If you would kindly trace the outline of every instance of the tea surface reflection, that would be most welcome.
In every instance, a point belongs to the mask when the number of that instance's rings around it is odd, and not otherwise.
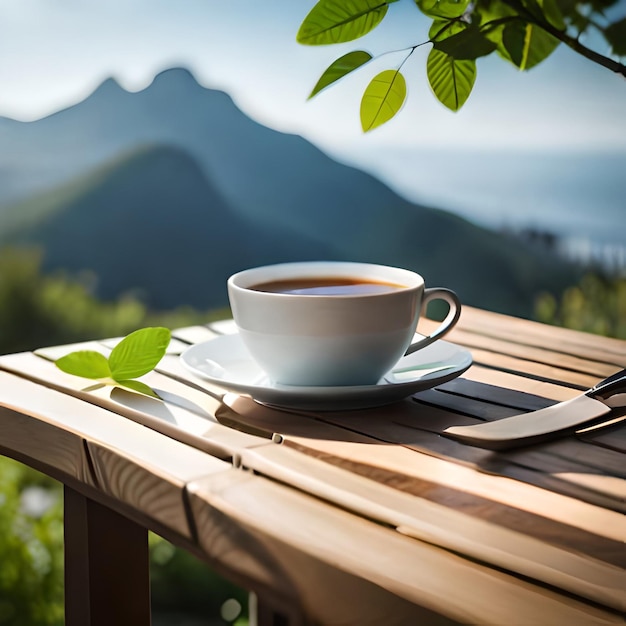
[[[263,292],[296,295],[339,296],[364,295],[386,293],[406,288],[404,285],[381,281],[369,280],[357,277],[305,277],[271,281],[252,285],[250,289]]]

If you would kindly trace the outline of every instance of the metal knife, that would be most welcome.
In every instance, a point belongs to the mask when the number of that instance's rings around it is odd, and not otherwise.
[[[576,429],[583,424],[593,421],[609,413],[613,408],[626,407],[626,368],[600,382],[583,394],[570,400],[558,403],[545,408],[490,422],[467,426],[455,426],[446,428],[442,433],[469,445],[496,450],[503,450],[540,442]]]

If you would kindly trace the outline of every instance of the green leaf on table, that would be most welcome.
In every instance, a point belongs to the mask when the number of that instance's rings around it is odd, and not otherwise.
[[[387,122],[401,109],[406,97],[406,83],[402,74],[397,70],[385,70],[374,77],[367,87],[361,101],[360,116],[363,131],[367,132]]]
[[[322,90],[369,61],[373,58],[370,54],[364,51],[353,51],[335,60],[324,72],[313,89],[308,98],[310,99]]]
[[[560,41],[539,27],[522,21],[510,22],[503,30],[502,42],[510,61],[522,70],[528,70],[535,66],[548,57],[556,48]]]
[[[605,30],[604,35],[607,41],[610,45],[614,54],[621,56],[626,56],[626,18],[609,25]]]
[[[129,379],[130,380],[117,380],[116,382],[118,386],[127,388],[135,392],[152,397],[156,399],[160,399],[154,390],[149,386],[141,381]]]
[[[112,378],[117,381],[126,380],[139,377],[151,371],[158,363],[164,355],[171,338],[171,333],[167,328],[157,327],[148,327],[131,333],[115,346],[109,357],[109,365]]]
[[[72,352],[54,361],[58,368],[65,372],[73,375],[91,379],[109,378],[111,373],[107,358],[99,352],[86,350]]]
[[[348,3],[344,0],[320,0],[311,10],[302,22],[296,37],[298,43],[309,45],[320,45],[340,43],[354,40],[366,34],[375,28],[382,20],[386,14],[388,5],[398,0],[352,0]]]
[[[427,61],[427,77],[435,95],[442,104],[453,111],[458,111],[463,105],[471,93],[476,77],[476,62],[472,60],[458,60],[434,47],[430,52]]]

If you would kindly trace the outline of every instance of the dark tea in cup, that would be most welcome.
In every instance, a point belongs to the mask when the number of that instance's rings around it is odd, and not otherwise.
[[[298,277],[271,281],[253,285],[249,288],[256,291],[285,294],[302,295],[341,296],[375,294],[384,293],[405,288],[405,285],[376,280],[368,280],[361,277],[349,277],[321,276],[319,277]]]

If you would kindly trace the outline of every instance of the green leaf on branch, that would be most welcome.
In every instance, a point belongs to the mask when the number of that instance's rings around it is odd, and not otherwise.
[[[299,43],[309,45],[320,45],[340,43],[354,40],[366,34],[375,28],[386,15],[388,5],[398,0],[352,0],[348,3],[343,0],[320,0],[303,20],[296,37]]]
[[[509,60],[508,55],[502,44],[502,31],[505,25],[511,21],[520,19],[512,8],[502,2],[493,2],[487,5],[482,4],[475,10],[474,15],[475,20],[483,34],[489,39],[495,42],[497,46],[497,50],[505,59]]]
[[[324,72],[313,89],[308,99],[310,99],[322,90],[356,69],[360,67],[372,59],[371,55],[364,51],[353,51],[335,60]]]
[[[109,364],[112,378],[117,381],[130,379],[139,377],[151,371],[158,363],[164,355],[171,338],[169,329],[158,327],[139,329],[130,334],[114,347],[109,357]]]
[[[435,95],[440,102],[452,111],[458,111],[463,105],[471,93],[476,77],[476,64],[474,60],[458,60],[434,47],[430,52],[427,61],[427,77]]]
[[[562,43],[586,58],[625,77],[626,69],[623,63],[585,46],[578,36],[590,26],[602,32],[615,55],[626,57],[626,18],[607,25],[607,10],[622,0],[485,0],[412,0],[415,7],[424,15],[433,19],[428,38],[405,48],[407,52],[406,61],[416,49],[427,43],[434,45],[427,63],[428,80],[437,98],[452,111],[459,111],[471,93],[476,77],[476,59],[495,53],[523,70],[531,69],[549,56]],[[347,42],[367,34],[380,23],[385,16],[389,5],[398,0],[319,0],[303,21],[297,35],[298,42],[313,45]],[[361,101],[361,123],[365,133],[383,124],[398,113],[406,98],[406,83],[400,73],[390,70],[377,75],[368,86]],[[310,98],[372,59],[368,52],[354,51],[334,61],[321,76],[311,93]]]
[[[491,54],[497,48],[497,44],[488,38],[476,27],[470,26],[450,36],[440,40],[436,40],[433,44],[435,49],[457,60],[473,60],[477,58]]]
[[[556,28],[562,30],[566,29],[562,11],[556,0],[525,0],[525,6],[529,13],[534,16],[534,18],[540,22],[544,20]],[[563,5],[564,10],[568,10],[567,4],[565,2]]]
[[[439,19],[446,18],[454,18],[461,17],[466,11],[470,3],[470,0],[415,0],[415,3],[422,13],[427,16]]]
[[[56,360],[57,367],[66,373],[91,379],[107,378],[111,376],[108,360],[105,356],[98,352],[94,351],[83,350],[73,352]]]
[[[360,115],[363,132],[368,132],[385,123],[395,116],[401,108],[406,98],[406,83],[402,74],[397,70],[385,70],[374,77],[365,90],[361,102]]]
[[[507,57],[511,62],[522,70],[529,70],[547,58],[558,46],[560,42],[554,37],[539,27],[522,21],[510,22],[503,30],[502,37],[503,46],[507,53],[502,56]]]
[[[540,6],[546,19],[551,25],[560,30],[564,30],[566,26],[563,16],[563,13],[557,0],[537,0]],[[567,10],[566,3],[563,7]]]
[[[441,41],[467,29],[470,26],[464,22],[456,20],[434,20],[429,30],[428,37],[432,42]]]
[[[610,45],[613,53],[619,56],[626,56],[626,18],[609,25],[604,31],[604,35],[607,41]]]

